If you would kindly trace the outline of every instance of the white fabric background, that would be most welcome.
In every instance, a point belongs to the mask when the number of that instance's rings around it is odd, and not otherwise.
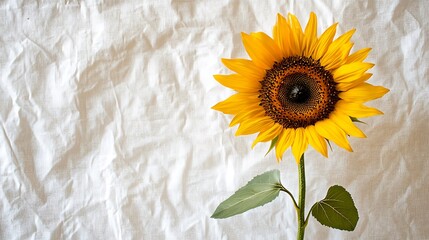
[[[428,161],[429,71],[428,0],[362,1],[288,1],[266,0],[262,1],[210,0],[180,1],[168,0],[102,1],[11,1],[0,2],[0,213],[0,239],[294,239],[296,233],[295,212],[288,196],[284,194],[268,205],[225,220],[209,219],[217,205],[254,176],[270,169],[280,169],[283,184],[297,195],[297,167],[289,150],[281,164],[277,164],[272,153],[263,158],[269,144],[261,144],[251,151],[250,146],[255,136],[234,137],[235,129],[227,128],[231,118],[209,108],[233,93],[213,80],[212,74],[230,72],[220,63],[220,58],[248,58],[241,43],[240,32],[264,31],[270,34],[278,12],[285,14],[292,11],[305,25],[312,10],[318,15],[319,33],[336,21],[340,23],[338,34],[356,27],[355,48],[373,47],[369,60],[376,63],[370,82],[391,89],[386,96],[369,104],[384,111],[386,115],[366,119],[367,125],[358,125],[369,135],[367,139],[350,138],[355,153],[349,153],[335,146],[327,160],[311,149],[306,153],[307,179],[307,207],[324,197],[329,185],[340,184],[350,191],[361,216],[355,231],[347,232],[325,228],[312,217],[306,231],[306,239],[429,239],[427,202],[429,195]]]

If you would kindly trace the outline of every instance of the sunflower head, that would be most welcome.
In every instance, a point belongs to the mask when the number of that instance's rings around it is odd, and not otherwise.
[[[382,97],[389,90],[381,86],[375,86],[366,82],[372,75],[366,72],[375,65],[364,61],[371,49],[367,47],[350,54],[353,44],[350,40],[356,30],[352,29],[334,40],[337,24],[331,26],[318,37],[316,15],[312,12],[304,30],[295,16],[291,14],[286,18],[279,14],[273,30],[273,38],[261,32],[248,34],[242,33],[243,44],[251,60],[243,59],[222,59],[223,64],[236,73],[228,75],[214,75],[215,79],[223,85],[238,92],[212,107],[226,114],[235,115],[232,120],[230,126],[240,124],[235,135],[258,134],[251,147],[257,143],[271,141],[275,144],[277,160],[281,160],[283,154],[290,146],[297,163],[309,144],[327,158],[327,139],[349,151],[353,151],[346,136],[365,137],[364,133],[354,125],[352,120],[382,114],[379,110],[364,105],[365,102]]]

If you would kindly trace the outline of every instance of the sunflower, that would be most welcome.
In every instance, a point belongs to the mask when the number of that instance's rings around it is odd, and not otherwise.
[[[353,44],[350,40],[356,29],[352,29],[334,40],[338,23],[333,24],[318,37],[317,32],[317,16],[312,12],[304,31],[295,15],[289,14],[287,19],[279,14],[273,30],[273,39],[261,31],[249,34],[242,33],[242,40],[246,51],[251,59],[222,59],[223,64],[236,74],[213,76],[221,84],[238,92],[211,108],[234,116],[229,127],[239,124],[236,135],[258,134],[252,145],[252,149],[257,143],[271,141],[275,149],[276,157],[279,162],[285,152],[290,146],[297,163],[309,145],[327,158],[327,141],[331,141],[348,151],[352,151],[347,136],[365,138],[365,134],[353,124],[357,119],[382,114],[379,110],[364,105],[365,102],[379,98],[390,91],[382,86],[375,86],[365,82],[373,75],[366,72],[375,65],[364,61],[371,49],[364,48],[350,54]]]

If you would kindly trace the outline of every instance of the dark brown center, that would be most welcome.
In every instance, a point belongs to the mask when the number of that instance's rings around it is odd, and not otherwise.
[[[308,83],[309,81],[313,81],[305,74],[300,73],[297,73],[284,77],[287,78],[284,82],[280,87],[278,96],[280,103],[284,106],[288,104],[305,104],[311,97],[311,90]]]
[[[299,56],[285,58],[280,62],[276,62],[271,69],[267,71],[265,76],[261,83],[262,87],[259,92],[260,104],[265,110],[266,114],[271,117],[274,121],[280,123],[286,128],[297,128],[312,125],[319,121],[329,117],[329,114],[334,110],[336,102],[339,100],[336,84],[333,79],[332,74],[321,66],[319,62],[307,57]]]

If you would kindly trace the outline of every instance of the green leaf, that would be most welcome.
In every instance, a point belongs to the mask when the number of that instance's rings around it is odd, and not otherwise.
[[[337,185],[330,187],[326,196],[324,199],[314,204],[311,211],[313,216],[323,225],[334,228],[342,230],[353,231],[357,224],[359,218],[358,213],[351,196],[343,187]]]
[[[273,170],[264,173],[255,177],[244,186],[237,191],[231,196],[220,204],[215,211],[211,217],[214,218],[225,218],[230,217],[236,215],[265,204],[272,201],[278,196],[282,186],[280,182],[280,174],[279,170]]]
[[[350,118],[352,121],[353,122],[357,122],[361,123],[366,124],[366,123],[354,117],[350,117]]]
[[[265,155],[266,157],[270,151],[274,148],[278,140],[278,136],[276,137],[271,141],[271,145],[270,145],[269,149]]]

